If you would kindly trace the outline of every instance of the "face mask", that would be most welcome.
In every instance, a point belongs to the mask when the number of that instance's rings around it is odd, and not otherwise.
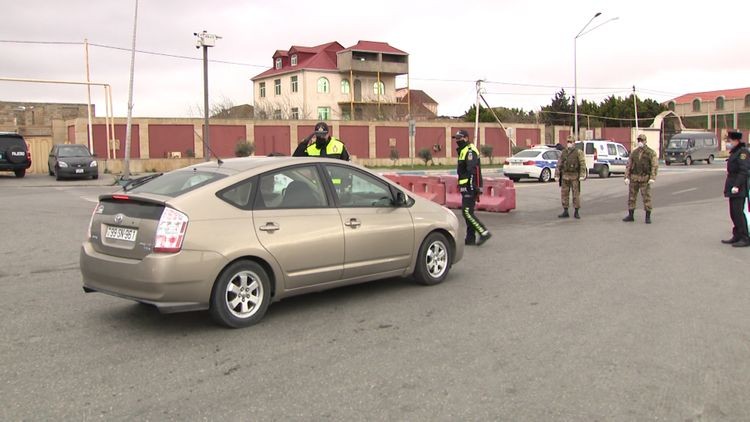
[[[567,146],[570,150],[571,149],[575,147],[575,144],[573,143],[569,143],[568,142]]]
[[[462,149],[463,148],[467,145],[467,141],[463,140],[458,140],[457,143],[458,147]]]
[[[644,143],[642,142],[638,142],[637,144],[638,148],[642,148],[644,145]]]

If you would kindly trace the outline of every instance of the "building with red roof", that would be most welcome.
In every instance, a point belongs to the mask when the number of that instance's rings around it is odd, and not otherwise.
[[[252,78],[254,89],[254,102],[256,118],[282,119],[361,120],[384,119],[408,115],[411,103],[399,101],[396,88],[396,76],[408,74],[408,54],[384,42],[362,41],[348,48],[335,41],[312,47],[292,46],[287,50],[276,50],[272,57],[272,67]]]
[[[694,128],[701,128],[711,130],[717,130],[737,128],[746,130],[750,128],[750,87],[712,91],[688,93],[665,102],[666,106],[680,116],[687,127]]]

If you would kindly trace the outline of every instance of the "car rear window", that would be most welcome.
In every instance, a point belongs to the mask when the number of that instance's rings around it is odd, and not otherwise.
[[[143,193],[160,195],[172,197],[176,197],[224,178],[226,175],[219,173],[203,171],[187,171],[183,170],[164,174],[130,190],[131,193]]]
[[[526,150],[520,152],[515,155],[514,156],[514,157],[523,158],[528,158],[537,157],[541,151],[537,150]]]
[[[11,147],[15,146],[19,146],[25,149],[26,145],[22,137],[16,136],[5,136],[0,136],[0,149],[5,150]]]

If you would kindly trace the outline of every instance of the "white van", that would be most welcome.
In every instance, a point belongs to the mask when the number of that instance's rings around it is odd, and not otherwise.
[[[576,147],[583,150],[586,158],[588,174],[598,174],[600,178],[606,178],[613,174],[624,174],[629,156],[627,149],[621,144],[608,140],[599,140],[595,139],[576,142]]]

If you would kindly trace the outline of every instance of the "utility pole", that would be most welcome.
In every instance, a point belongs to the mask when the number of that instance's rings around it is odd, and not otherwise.
[[[208,81],[208,48],[215,46],[216,40],[223,38],[214,34],[209,34],[205,30],[200,33],[194,33],[194,36],[198,37],[196,48],[203,48],[203,62],[204,96],[204,125],[203,142],[204,146],[203,151],[205,161],[210,161],[210,142],[209,119],[209,104]]]
[[[88,147],[91,154],[95,153],[93,145],[92,113],[91,98],[91,85],[87,83],[87,97],[88,137]],[[90,83],[89,53],[88,44],[88,40],[84,38],[85,52],[86,78],[86,82]]]
[[[124,159],[124,169],[122,177],[123,180],[130,180],[130,154],[132,130],[133,90],[134,66],[136,39],[138,4],[138,0],[135,0],[135,8],[132,43],[129,86],[128,103],[128,108],[126,128],[126,133]]]
[[[474,142],[478,146],[479,124],[480,105],[481,91],[481,84],[484,80],[476,80],[476,93],[475,114]]]

